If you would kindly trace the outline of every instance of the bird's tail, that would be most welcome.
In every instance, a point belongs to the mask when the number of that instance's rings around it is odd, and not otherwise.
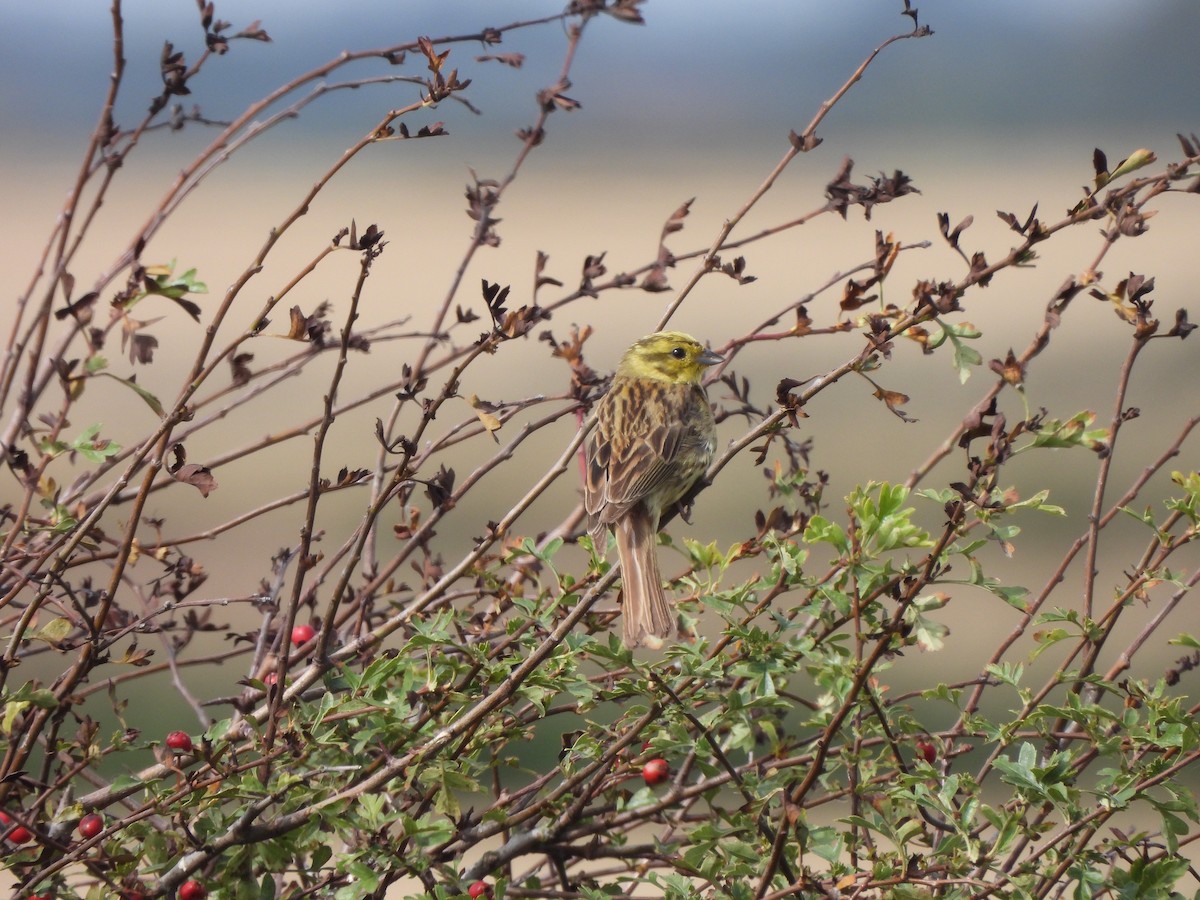
[[[623,584],[623,635],[626,646],[632,648],[644,644],[651,647],[661,646],[663,638],[670,634],[674,624],[672,609],[664,592],[656,553],[657,519],[641,504],[637,504],[617,521],[615,531],[616,542],[620,559]]]

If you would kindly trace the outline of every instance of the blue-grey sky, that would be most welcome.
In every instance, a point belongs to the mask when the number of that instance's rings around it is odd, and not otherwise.
[[[1013,129],[1148,128],[1193,129],[1200,116],[1194,85],[1200,72],[1200,8],[1188,0],[1132,4],[1098,0],[1011,0],[999,3],[928,0],[916,4],[936,37],[891,49],[877,64],[877,71],[829,123],[840,127],[871,126],[1009,132]],[[603,19],[594,24],[573,73],[579,99],[593,122],[675,128],[722,143],[742,129],[778,129],[789,97],[799,126],[872,46],[907,23],[894,0],[738,0],[650,0],[643,6],[648,25],[638,28]],[[271,45],[240,45],[212,68],[192,99],[213,117],[229,116],[267,89],[346,50],[391,45],[421,35],[455,34],[553,13],[563,4],[525,0],[504,3],[373,0],[344,4],[271,0],[228,0],[216,3],[217,16],[241,27],[258,18],[275,40]],[[7,134],[69,139],[92,125],[111,65],[109,6],[100,0],[69,0],[65,3],[8,5],[0,15],[0,119]],[[192,61],[202,49],[202,36],[193,0],[125,0],[128,80],[120,111],[130,123],[156,88],[159,51],[167,38]],[[477,126],[511,127],[505,108],[532,104],[527,89],[506,92],[503,77],[475,87],[472,98],[486,113]],[[552,27],[516,33],[492,52],[523,51],[550,81],[560,57],[540,50],[564,37]],[[356,116],[356,104],[341,100],[309,115],[306,122],[328,128],[323,116]],[[474,46],[461,45],[451,57],[468,74],[476,67]],[[416,89],[398,88],[401,99]],[[378,105],[378,93],[363,106]]]

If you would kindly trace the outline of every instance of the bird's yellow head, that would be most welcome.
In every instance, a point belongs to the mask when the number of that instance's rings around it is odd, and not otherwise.
[[[677,384],[699,384],[704,368],[723,361],[723,357],[707,349],[694,338],[684,333],[667,331],[651,334],[636,341],[624,354],[617,369],[618,376],[648,379]]]

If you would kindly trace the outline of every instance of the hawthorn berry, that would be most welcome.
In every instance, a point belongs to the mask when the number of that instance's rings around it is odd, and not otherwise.
[[[78,831],[83,838],[88,839],[92,838],[101,833],[104,827],[104,819],[100,814],[94,813],[83,816],[77,826]]]
[[[936,748],[933,743],[927,740],[918,740],[915,745],[918,757],[931,765],[935,764],[937,760],[937,753]]]
[[[26,843],[32,839],[33,835],[28,829],[20,825],[16,825],[7,835],[7,839],[13,843],[18,844]],[[11,825],[13,821],[9,815],[0,811],[0,834]]]
[[[166,738],[166,746],[175,752],[185,753],[193,751],[193,744],[189,735],[183,731],[173,731],[168,734]]]
[[[202,884],[195,880],[188,880],[181,885],[179,889],[179,896],[180,900],[203,900],[207,894],[206,890]]]
[[[491,897],[491,887],[486,881],[480,880],[471,884],[468,890],[468,895],[472,898],[487,897]]]
[[[300,646],[306,643],[316,635],[316,630],[311,624],[298,624],[293,629],[291,635],[291,642],[296,646]]]
[[[666,760],[660,757],[655,757],[644,764],[642,771],[642,777],[647,785],[654,786],[666,781],[670,775],[670,767]]]

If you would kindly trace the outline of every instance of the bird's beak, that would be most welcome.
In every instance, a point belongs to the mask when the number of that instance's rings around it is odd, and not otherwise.
[[[696,359],[697,363],[702,366],[707,367],[724,361],[724,357],[710,350],[706,349]]]

